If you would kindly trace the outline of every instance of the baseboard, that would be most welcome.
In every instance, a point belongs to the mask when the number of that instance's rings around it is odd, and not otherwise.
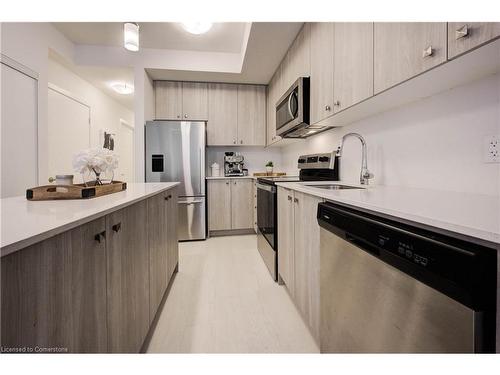
[[[247,228],[249,229],[228,230],[222,230],[210,231],[209,234],[210,237],[224,236],[241,235],[252,234],[256,234],[255,230],[252,228]]]

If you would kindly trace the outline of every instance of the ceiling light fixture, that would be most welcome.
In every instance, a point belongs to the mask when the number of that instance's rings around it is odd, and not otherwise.
[[[124,82],[114,82],[110,84],[110,87],[116,92],[120,94],[125,95],[132,94],[134,91],[134,86],[130,84],[128,84]]]
[[[139,26],[137,23],[127,22],[128,23],[124,23],[124,48],[130,51],[134,51],[134,52],[139,50]]]
[[[185,22],[181,24],[185,30],[192,34],[196,34],[197,35],[202,34],[208,32],[211,28],[213,23],[209,22]]]

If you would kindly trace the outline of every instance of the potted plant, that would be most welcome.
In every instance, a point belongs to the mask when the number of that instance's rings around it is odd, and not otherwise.
[[[268,161],[266,165],[266,171],[268,175],[272,174],[273,172],[273,163],[272,161]]]

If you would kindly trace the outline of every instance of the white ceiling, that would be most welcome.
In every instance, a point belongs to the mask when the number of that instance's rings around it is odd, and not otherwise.
[[[268,84],[274,72],[283,58],[286,52],[300,30],[303,24],[299,22],[254,22],[252,24],[242,68],[241,73],[230,73],[159,69],[146,69],[153,80],[177,80],[219,82]]]
[[[109,87],[110,81],[122,81],[133,84],[133,67],[139,60],[152,79],[267,84],[302,26],[301,22],[256,22],[252,23],[216,23],[206,34],[193,35],[185,31],[179,23],[140,23],[140,52],[127,52],[123,47],[123,23],[52,23],[56,28],[76,45],[78,59],[75,63],[66,61],[59,56],[52,56],[75,73],[129,108],[133,110],[133,95],[120,95]]]
[[[225,23],[214,23],[211,29],[206,34],[198,35],[191,34],[185,31],[180,23],[170,22],[145,22],[139,23],[140,29],[140,47],[145,48],[179,50],[240,53],[245,31],[246,23],[229,22]],[[87,22],[89,23],[53,23],[54,26],[76,44],[110,46],[123,46],[123,23]]]

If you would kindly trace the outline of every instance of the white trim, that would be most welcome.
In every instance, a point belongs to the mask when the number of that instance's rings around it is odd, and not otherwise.
[[[134,131],[135,127],[125,120],[121,118],[120,119],[120,124],[129,128]]]
[[[86,102],[79,98],[69,91],[66,90],[50,82],[48,84],[48,89],[52,89],[52,90],[57,92],[89,108],[90,109],[91,108],[90,104],[86,103]]]
[[[38,73],[32,70],[24,65],[5,55],[1,53],[0,54],[0,63],[1,63],[7,66],[38,81],[39,75]]]

